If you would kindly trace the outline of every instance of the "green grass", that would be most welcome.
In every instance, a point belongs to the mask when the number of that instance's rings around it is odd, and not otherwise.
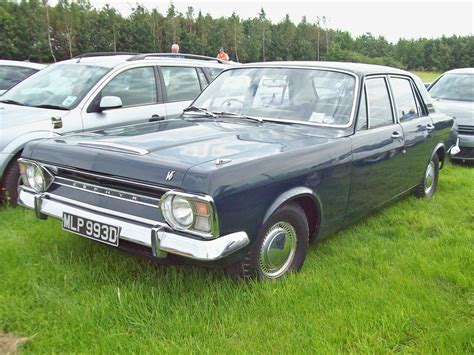
[[[279,282],[233,282],[220,270],[186,266],[161,266],[61,231],[57,220],[38,221],[31,211],[7,209],[0,212],[0,326],[2,331],[32,338],[23,348],[24,352],[150,352],[189,353],[213,352],[304,353],[366,352],[474,353],[474,168],[449,165],[441,173],[438,193],[431,199],[407,198],[312,247],[302,271]]]
[[[432,82],[443,73],[439,72],[432,72],[416,71],[412,71],[412,73],[420,77],[421,80],[425,83],[430,83]]]

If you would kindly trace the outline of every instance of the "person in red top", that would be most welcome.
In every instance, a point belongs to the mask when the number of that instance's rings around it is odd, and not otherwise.
[[[224,48],[220,48],[219,52],[217,56],[217,60],[218,59],[226,61],[229,61],[229,57],[227,53],[224,50]]]

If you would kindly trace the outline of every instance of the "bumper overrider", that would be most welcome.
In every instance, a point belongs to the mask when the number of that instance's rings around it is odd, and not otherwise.
[[[185,231],[179,230],[175,231],[169,224],[92,205],[50,192],[40,192],[28,186],[21,186],[19,189],[18,204],[34,210],[36,215],[40,219],[45,219],[49,216],[62,220],[64,215],[73,215],[88,220],[96,221],[113,226],[118,227],[120,231],[119,240],[119,248],[121,240],[127,243],[133,243],[139,246],[150,248],[154,257],[163,259],[169,253],[200,261],[214,261],[224,258],[246,246],[250,242],[247,233],[242,231],[220,236],[213,230],[213,236],[208,238],[195,238],[196,233],[190,233],[188,237]],[[167,206],[160,206],[161,209]]]

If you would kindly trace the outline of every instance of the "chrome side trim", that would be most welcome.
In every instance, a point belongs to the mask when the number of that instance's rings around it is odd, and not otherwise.
[[[86,183],[58,176],[55,178],[54,183],[55,184],[95,194],[120,200],[139,204],[152,207],[159,208],[160,199],[146,196],[140,194],[132,193],[127,192],[111,188],[105,188],[101,186],[93,184]]]
[[[144,155],[149,154],[149,151],[145,149],[134,147],[116,143],[109,142],[95,141],[82,141],[77,143],[77,145],[93,148],[106,149],[114,151],[128,153],[138,155]]]
[[[80,203],[51,194],[35,194],[21,188],[18,200],[19,204],[30,209],[36,209],[37,213],[62,219],[63,213],[66,213],[116,226],[121,228],[120,239],[143,245],[154,249],[153,252],[156,257],[164,257],[166,252],[201,261],[214,261],[225,257],[235,252],[249,244],[248,235],[242,231],[230,234],[211,240],[199,240],[166,231],[167,225],[155,221],[145,220],[150,223],[139,223],[136,217]]]

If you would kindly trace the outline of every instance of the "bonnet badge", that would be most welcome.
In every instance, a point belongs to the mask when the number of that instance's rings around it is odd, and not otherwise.
[[[166,176],[166,181],[171,181],[173,179],[175,172],[176,171],[168,171],[167,175]]]

